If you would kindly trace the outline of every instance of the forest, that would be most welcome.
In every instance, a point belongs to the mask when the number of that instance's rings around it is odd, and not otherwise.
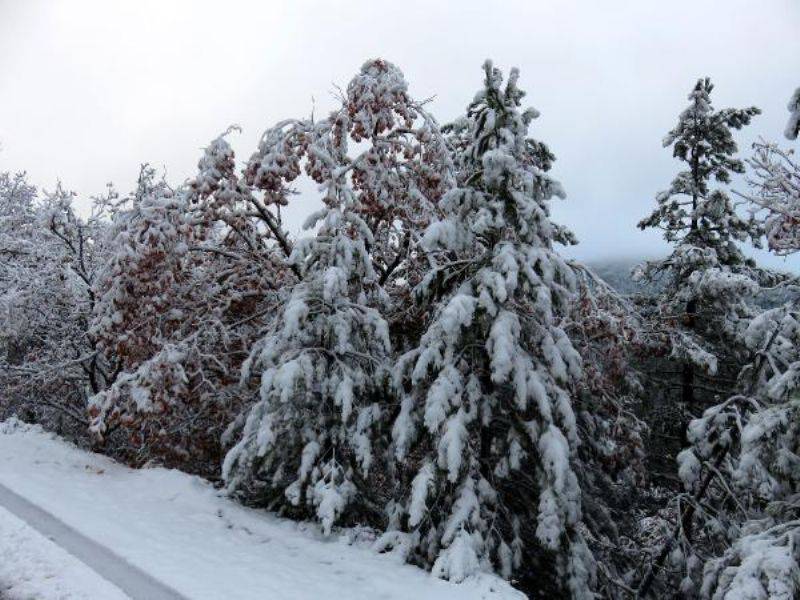
[[[136,189],[122,193],[111,185],[83,211],[67,185],[43,190],[23,172],[0,172],[0,420],[16,417],[133,467],[163,466],[203,477],[241,504],[316,526],[324,537],[355,526],[371,533],[372,547],[456,583],[482,572],[495,573],[532,598],[675,598],[788,600],[800,596],[800,276],[764,268],[748,257],[747,244],[784,257],[800,251],[800,165],[795,154],[800,126],[800,91],[787,90],[787,130],[740,150],[735,136],[761,113],[758,107],[717,108],[710,78],[686,82],[687,99],[662,143],[676,164],[673,181],[654,181],[652,198],[642,200],[641,229],[658,229],[672,249],[666,257],[637,264],[631,273],[608,273],[562,255],[577,240],[568,228],[551,220],[551,203],[564,200],[566,192],[550,172],[558,153],[535,135],[539,111],[529,107],[521,72],[485,62],[460,118],[441,124],[426,101],[414,99],[401,69],[384,59],[372,59],[359,68],[329,115],[290,116],[266,129],[251,156],[237,158],[229,142],[236,125],[209,142],[197,159],[196,173],[178,186],[151,164],[140,165]],[[302,194],[313,194],[321,209],[308,216],[303,237],[289,234],[281,214]]]

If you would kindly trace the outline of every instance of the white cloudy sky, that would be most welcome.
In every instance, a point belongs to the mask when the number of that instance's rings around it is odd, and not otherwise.
[[[265,127],[285,117],[309,115],[314,97],[318,113],[333,105],[331,90],[343,86],[367,58],[381,56],[402,67],[416,98],[435,96],[431,109],[444,122],[460,113],[481,83],[481,62],[491,56],[500,67],[519,66],[530,103],[542,112],[533,134],[549,143],[558,157],[555,172],[567,189],[568,200],[553,207],[557,219],[573,228],[583,243],[573,252],[582,258],[661,254],[665,248],[656,233],[640,233],[634,224],[652,208],[655,191],[665,188],[678,166],[659,142],[686,103],[686,96],[697,77],[710,75],[717,85],[714,95],[717,107],[755,104],[765,111],[739,139],[743,152],[757,136],[779,140],[788,114],[785,108],[792,91],[800,84],[800,0],[615,0],[429,1],[271,2],[147,0],[0,0],[0,170],[27,170],[34,182],[47,189],[60,179],[84,200],[113,180],[122,191],[130,189],[142,161],[166,168],[169,180],[178,183],[191,174],[203,145],[234,122],[245,128],[233,145],[246,158]],[[295,231],[315,200],[305,196],[293,208],[289,225]],[[768,259],[770,264],[798,269],[800,264]]]

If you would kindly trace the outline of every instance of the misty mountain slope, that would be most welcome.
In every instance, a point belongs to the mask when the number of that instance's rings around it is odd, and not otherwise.
[[[611,259],[591,260],[586,263],[593,271],[616,290],[621,293],[626,295],[637,294],[651,294],[658,291],[659,286],[655,285],[649,285],[634,281],[632,275],[633,269],[645,259],[623,258]]]
[[[657,283],[646,283],[634,281],[632,274],[637,265],[643,263],[646,259],[621,258],[617,259],[611,259],[591,260],[586,263],[593,271],[617,291],[625,295],[634,295],[638,294],[646,296],[657,294],[663,289],[663,284]],[[756,303],[763,308],[772,308],[783,304],[797,297],[797,292],[784,287],[773,290],[762,290],[755,298]]]

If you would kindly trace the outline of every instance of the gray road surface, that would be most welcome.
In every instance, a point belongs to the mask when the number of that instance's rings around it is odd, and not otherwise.
[[[115,585],[134,600],[187,600],[182,595],[131,564],[108,548],[90,539],[0,483],[0,505],[85,564],[108,581]]]

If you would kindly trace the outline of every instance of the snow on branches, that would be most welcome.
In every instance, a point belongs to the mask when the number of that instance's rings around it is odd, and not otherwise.
[[[800,251],[800,166],[794,156],[794,150],[785,150],[774,144],[760,140],[753,145],[754,151],[753,156],[747,161],[753,173],[747,179],[751,192],[742,196],[751,203],[751,212],[755,215],[761,215],[764,222],[769,249],[779,255],[789,255]],[[786,129],[786,138],[796,139],[800,128],[800,88],[793,95],[788,107],[792,115]]]
[[[593,571],[592,558],[578,529],[581,516],[580,490],[573,466],[578,434],[570,396],[571,385],[581,376],[581,359],[560,325],[576,281],[571,269],[552,248],[553,240],[564,236],[549,220],[548,200],[563,195],[560,185],[546,174],[552,157],[544,145],[528,138],[528,128],[537,112],[519,110],[524,93],[517,87],[518,71],[514,69],[504,86],[501,72],[486,62],[484,84],[464,118],[448,128],[456,154],[458,182],[439,202],[443,217],[431,223],[421,241],[434,267],[416,289],[417,298],[430,304],[431,317],[417,346],[399,359],[394,377],[402,402],[392,431],[396,467],[410,483],[391,508],[391,527],[378,544],[384,548],[401,548],[409,560],[431,566],[436,575],[458,581],[476,570],[493,566],[509,578],[531,561],[554,564],[551,585],[576,597],[589,597]]]
[[[378,435],[385,418],[382,398],[391,348],[388,327],[379,309],[386,302],[368,249],[376,241],[360,210],[364,207],[350,167],[363,159],[363,154],[351,161],[346,137],[338,129],[338,120],[293,125],[286,134],[281,127],[265,134],[260,149],[259,178],[266,173],[265,164],[281,164],[287,138],[296,138],[302,125],[302,147],[295,156],[303,157],[308,172],[320,186],[324,208],[310,217],[305,228],[318,230],[314,236],[297,242],[289,259],[301,275],[279,317],[267,335],[255,344],[242,375],[260,379],[259,399],[247,412],[240,438],[225,459],[223,475],[231,492],[261,483],[270,506],[283,512],[312,513],[321,523],[326,534],[345,514],[351,519],[357,508],[375,510],[367,501],[373,493],[365,483],[383,451]],[[362,115],[362,119],[376,119],[371,131],[387,127],[386,118],[379,115]],[[301,162],[288,173],[294,178]]]
[[[126,458],[135,463],[157,457],[212,476],[218,472],[221,458],[221,433],[243,404],[248,391],[238,389],[238,372],[262,326],[270,319],[281,296],[279,289],[292,278],[281,256],[284,251],[277,241],[286,239],[276,219],[235,172],[235,157],[224,135],[212,141],[199,161],[197,176],[175,191],[156,179],[153,169],[143,168],[137,191],[114,212],[115,242],[104,273],[97,286],[98,301],[93,320],[93,332],[106,355],[117,361],[118,378],[91,399],[92,430],[102,438],[122,424],[130,434],[132,446]]]
[[[106,385],[111,376],[109,366],[98,353],[89,325],[95,298],[93,285],[104,260],[106,234],[105,203],[112,197],[96,199],[92,213],[86,220],[75,213],[72,203],[74,195],[59,184],[54,191],[38,196],[22,175],[0,174],[0,304],[2,317],[0,339],[0,372],[6,408],[46,423],[60,432],[79,435],[84,432],[86,398]]]
[[[757,220],[741,218],[726,191],[712,188],[713,182],[728,184],[733,173],[742,173],[746,166],[733,155],[738,151],[731,131],[749,124],[753,116],[761,112],[756,108],[714,110],[710,96],[713,86],[708,78],[698,80],[689,96],[690,105],[680,114],[677,125],[664,138],[663,145],[673,149],[673,156],[686,165],[687,169],[678,173],[667,190],[657,194],[657,208],[637,225],[642,229],[658,228],[663,230],[665,239],[675,247],[666,259],[646,263],[635,271],[634,278],[647,281],[661,281],[665,286],[658,308],[658,317],[669,331],[673,357],[683,364],[682,384],[682,401],[687,407],[695,402],[695,369],[714,375],[717,371],[717,357],[707,341],[710,336],[719,343],[736,339],[750,313],[747,301],[769,277],[741,252],[738,244],[749,240],[758,247],[763,230]]]
[[[792,151],[782,149],[774,144],[760,141],[754,144],[754,154],[747,160],[752,173],[748,178],[750,192],[744,196],[751,203],[751,211],[756,215],[762,215],[769,249],[779,255],[789,255],[800,251],[800,167]]]

